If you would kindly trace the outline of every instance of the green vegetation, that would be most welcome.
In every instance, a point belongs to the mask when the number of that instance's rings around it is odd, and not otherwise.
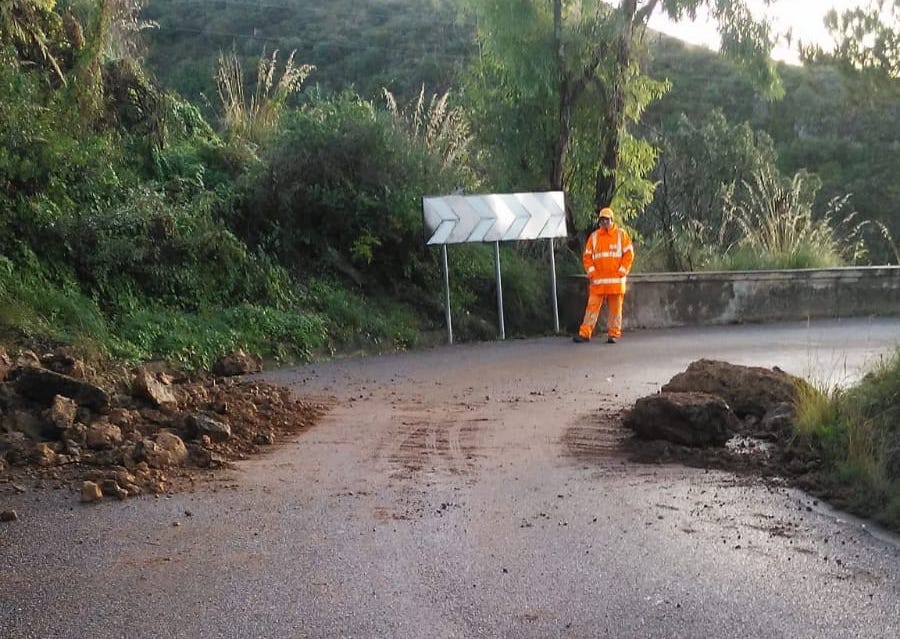
[[[809,386],[801,395],[798,414],[798,437],[792,446],[805,456],[820,459],[824,476],[819,484],[829,497],[840,506],[860,515],[871,518],[895,530],[900,530],[900,351],[884,359],[858,384],[848,389],[815,389]]]
[[[867,222],[860,230],[872,263],[899,263],[900,218],[894,205],[900,196],[900,184],[892,176],[900,161],[900,83],[896,78],[852,73],[828,60],[798,68],[781,65],[779,69],[785,92],[784,98],[773,103],[762,100],[749,80],[707,51],[662,37],[654,41],[650,72],[653,77],[669,79],[672,88],[661,100],[650,105],[642,123],[646,135],[661,148],[661,159],[651,177],[658,185],[653,202],[635,223],[647,238],[655,237],[654,248],[671,234],[662,223],[666,207],[677,213],[667,223],[676,233],[694,234],[692,218],[704,211],[704,239],[719,230],[715,223],[709,225],[706,202],[713,200],[714,213],[725,214],[726,206],[720,186],[734,186],[739,198],[742,181],[753,182],[747,163],[773,165],[784,180],[806,171],[822,181],[814,196],[812,211],[816,221],[828,214],[832,202],[846,199],[843,216],[855,212],[854,223]],[[698,210],[684,207],[677,191],[685,179],[703,203]],[[704,267],[677,257],[668,259],[670,269]],[[726,152],[732,143],[743,155],[732,165]],[[713,110],[720,109],[724,120],[716,124]],[[699,157],[708,157],[712,164],[700,162]]]
[[[239,348],[287,362],[326,356],[339,350],[408,348],[441,337],[443,295],[439,263],[421,241],[421,194],[477,187],[466,114],[447,93],[428,95],[422,86],[408,102],[382,89],[377,102],[350,92],[300,91],[313,68],[290,54],[265,53],[247,75],[236,53],[220,53],[217,77],[222,115],[218,133],[197,108],[174,93],[158,89],[125,43],[137,31],[139,2],[131,0],[48,2],[3,5],[0,58],[0,324],[5,344],[46,347],[69,343],[91,357],[136,360],[166,358],[188,366],[208,366],[217,356]],[[454,309],[460,315],[456,332],[461,340],[496,336],[493,262],[490,247],[451,249]],[[534,333],[551,325],[543,309],[550,294],[543,277],[534,282],[535,258],[504,246],[506,304],[517,315],[506,320],[511,335]]]
[[[693,228],[695,211],[682,211],[688,218],[672,217],[670,227],[659,226],[659,208],[667,206],[662,193],[659,155],[668,148],[673,125],[683,116],[700,128],[713,110],[721,110],[728,128],[743,128],[759,145],[771,140],[771,161],[785,180],[805,171],[822,180],[811,209],[816,220],[828,213],[831,203],[848,195],[846,214],[856,211],[855,221],[871,221],[860,229],[872,263],[897,262],[900,219],[893,204],[900,196],[893,169],[900,163],[900,104],[890,26],[874,20],[871,11],[832,16],[830,24],[842,47],[833,54],[807,49],[808,67],[777,67],[784,98],[774,101],[766,97],[779,94],[779,83],[756,54],[767,38],[740,20],[740,5],[717,7],[732,60],[657,34],[642,35],[646,14],[632,15],[634,42],[620,28],[619,16],[595,2],[560,2],[559,36],[554,33],[553,3],[524,3],[512,12],[507,3],[464,3],[460,0],[355,2],[336,0],[326,6],[311,0],[284,0],[262,10],[242,2],[224,2],[212,7],[203,0],[160,0],[147,7],[143,15],[158,22],[160,28],[142,31],[150,47],[149,64],[164,83],[190,98],[209,114],[216,110],[208,98],[215,94],[216,58],[223,51],[235,51],[246,68],[253,68],[261,50],[297,51],[296,60],[315,65],[305,90],[323,95],[350,88],[365,99],[378,101],[385,86],[401,101],[412,101],[424,89],[426,97],[453,88],[450,103],[465,106],[474,141],[470,162],[484,187],[499,191],[545,189],[564,179],[574,229],[588,222],[602,172],[610,173],[597,135],[610,127],[597,124],[610,100],[619,47],[625,46],[635,71],[628,78],[618,169],[617,206],[641,235],[642,254],[660,257],[637,265],[640,270],[702,268],[733,242],[704,248],[710,259],[667,255],[673,233],[700,240],[718,235],[718,225],[705,223],[703,233]],[[689,10],[699,2],[658,3],[655,11]],[[735,177],[736,190],[754,179],[745,172]],[[725,200],[713,202],[715,218],[725,215]],[[457,8],[469,4],[477,9],[477,21]],[[561,120],[563,103],[572,107],[568,117]],[[194,88],[203,81],[205,101]],[[254,79],[246,79],[247,94],[252,92]],[[702,178],[712,185],[715,170]],[[670,190],[681,177],[671,175]],[[563,79],[569,93],[560,94]]]
[[[421,195],[454,192],[566,189],[573,251],[560,250],[560,272],[579,272],[579,238],[594,203],[610,197],[639,240],[641,270],[831,265],[897,260],[896,188],[898,92],[889,64],[863,77],[851,74],[863,52],[849,45],[831,57],[809,51],[810,68],[780,69],[785,98],[772,103],[780,83],[764,53],[769,41],[763,25],[748,21],[742,3],[711,3],[735,67],[709,53],[644,38],[649,14],[630,3],[570,2],[533,3],[478,3],[400,0],[260,3],[181,0],[12,0],[0,4],[0,322],[7,342],[78,345],[99,357],[134,359],[165,357],[197,367],[236,347],[291,362],[349,349],[407,348],[441,335],[443,295],[438,253],[422,245]],[[497,327],[492,246],[461,246],[450,249],[456,332],[460,339],[493,338]],[[506,330],[513,335],[535,334],[550,326],[544,246],[502,246]],[[704,2],[654,3],[652,9],[677,14]]]

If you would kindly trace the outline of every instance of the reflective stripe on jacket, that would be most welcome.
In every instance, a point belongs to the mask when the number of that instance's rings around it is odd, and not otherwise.
[[[599,228],[590,235],[586,243],[583,258],[584,269],[590,281],[591,292],[602,294],[618,294],[626,292],[626,278],[634,259],[634,252],[631,239],[627,232],[614,224],[607,229]]]

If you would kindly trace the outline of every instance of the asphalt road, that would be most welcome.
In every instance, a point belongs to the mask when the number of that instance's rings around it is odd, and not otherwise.
[[[670,639],[683,638],[900,638],[900,539],[829,507],[796,490],[702,469],[630,463],[616,451],[623,434],[609,418],[639,397],[653,392],[693,360],[708,357],[739,364],[773,366],[829,384],[848,384],[900,342],[900,318],[633,332],[616,345],[574,343],[563,337],[444,347],[416,353],[340,361],[271,373],[266,378],[292,386],[300,395],[332,397],[335,407],[320,424],[288,443],[189,494],[83,506],[71,491],[0,492],[0,509],[16,508],[20,520],[0,526],[0,638],[274,638],[333,637],[432,639],[453,637]]]

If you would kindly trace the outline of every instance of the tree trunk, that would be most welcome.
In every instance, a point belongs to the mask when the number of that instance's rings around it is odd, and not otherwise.
[[[557,137],[554,146],[554,154],[552,159],[550,181],[551,190],[565,191],[565,182],[564,171],[571,132],[572,115],[573,105],[566,81],[562,80],[559,105],[559,117]],[[572,236],[576,234],[576,228],[573,213],[567,203],[565,208],[567,235]]]
[[[595,207],[598,208],[610,205],[616,193],[617,187],[617,175],[622,135],[625,123],[625,87],[632,60],[632,41],[637,10],[637,0],[623,0],[621,5],[622,23],[617,44],[616,58],[617,60],[615,76],[607,104],[603,125],[604,129],[603,134],[604,146],[596,180],[595,197]]]
[[[559,80],[558,129],[551,162],[549,180],[551,190],[557,190],[565,193],[565,176],[564,171],[571,134],[572,122],[572,117],[575,95],[565,63],[564,41],[562,34],[562,0],[553,0],[554,38],[556,46],[556,61]],[[566,198],[565,207],[565,215],[568,238],[574,238],[578,234],[572,210]]]

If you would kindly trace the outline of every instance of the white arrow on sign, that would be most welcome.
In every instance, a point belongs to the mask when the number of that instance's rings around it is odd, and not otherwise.
[[[424,207],[423,205],[425,226],[430,234],[427,244],[445,244],[455,228],[459,219],[457,215],[448,204],[448,198],[425,198]]]
[[[566,236],[564,194],[560,191],[549,192],[432,197],[422,198],[427,245],[473,242],[490,242],[553,238]]]

